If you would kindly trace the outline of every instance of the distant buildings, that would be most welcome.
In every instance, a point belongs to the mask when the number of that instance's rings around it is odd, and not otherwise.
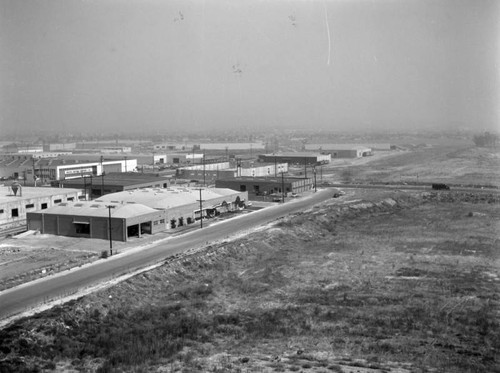
[[[118,172],[123,172],[135,170],[137,166],[137,160],[133,159],[124,159],[91,161],[85,162],[73,159],[65,159],[64,157],[54,158],[38,158],[28,154],[24,155],[16,154],[18,155],[10,155],[0,156],[0,177],[18,179],[32,183],[35,179],[43,183],[59,180],[63,180],[87,176],[97,176],[103,173]]]
[[[362,145],[348,144],[304,144],[304,150],[309,151],[319,152],[322,154],[330,154],[332,158],[359,158],[372,155],[372,149],[368,147]]]

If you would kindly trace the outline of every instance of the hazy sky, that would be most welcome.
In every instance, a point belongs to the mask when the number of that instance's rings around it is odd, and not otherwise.
[[[34,127],[65,131],[148,129],[204,128],[254,126],[348,129],[362,129],[467,126],[480,130],[497,128],[500,117],[500,39],[500,0],[474,0],[325,1],[244,0],[0,0],[0,129]]]

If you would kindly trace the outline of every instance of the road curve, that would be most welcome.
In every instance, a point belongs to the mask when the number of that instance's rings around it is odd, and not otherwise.
[[[209,242],[220,240],[225,238],[268,223],[290,213],[303,210],[314,204],[324,201],[332,197],[332,190],[325,189],[311,195],[288,202],[223,221],[216,224],[183,234],[148,248],[111,257],[105,260],[101,260],[89,266],[54,275],[0,292],[0,320],[8,318],[46,302],[69,295],[119,276],[159,262],[174,255],[184,252],[189,249],[205,245]]]

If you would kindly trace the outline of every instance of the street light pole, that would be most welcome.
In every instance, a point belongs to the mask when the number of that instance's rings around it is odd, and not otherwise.
[[[111,213],[111,209],[115,207],[116,206],[110,205],[106,205],[107,209],[108,207],[109,215],[108,225],[109,227],[109,233],[110,251],[110,256],[114,255],[113,254],[112,245],[112,236]]]

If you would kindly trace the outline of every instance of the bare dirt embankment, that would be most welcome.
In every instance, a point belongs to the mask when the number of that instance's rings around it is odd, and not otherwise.
[[[179,261],[174,261],[115,286],[13,324],[0,332],[0,371],[15,371],[43,369],[60,371],[243,372],[407,372],[422,371],[459,372],[500,371],[499,229],[500,215],[497,197],[482,198],[471,194],[383,192],[350,192],[352,201],[333,199],[326,204],[281,220],[266,230],[244,238],[214,246]]]

